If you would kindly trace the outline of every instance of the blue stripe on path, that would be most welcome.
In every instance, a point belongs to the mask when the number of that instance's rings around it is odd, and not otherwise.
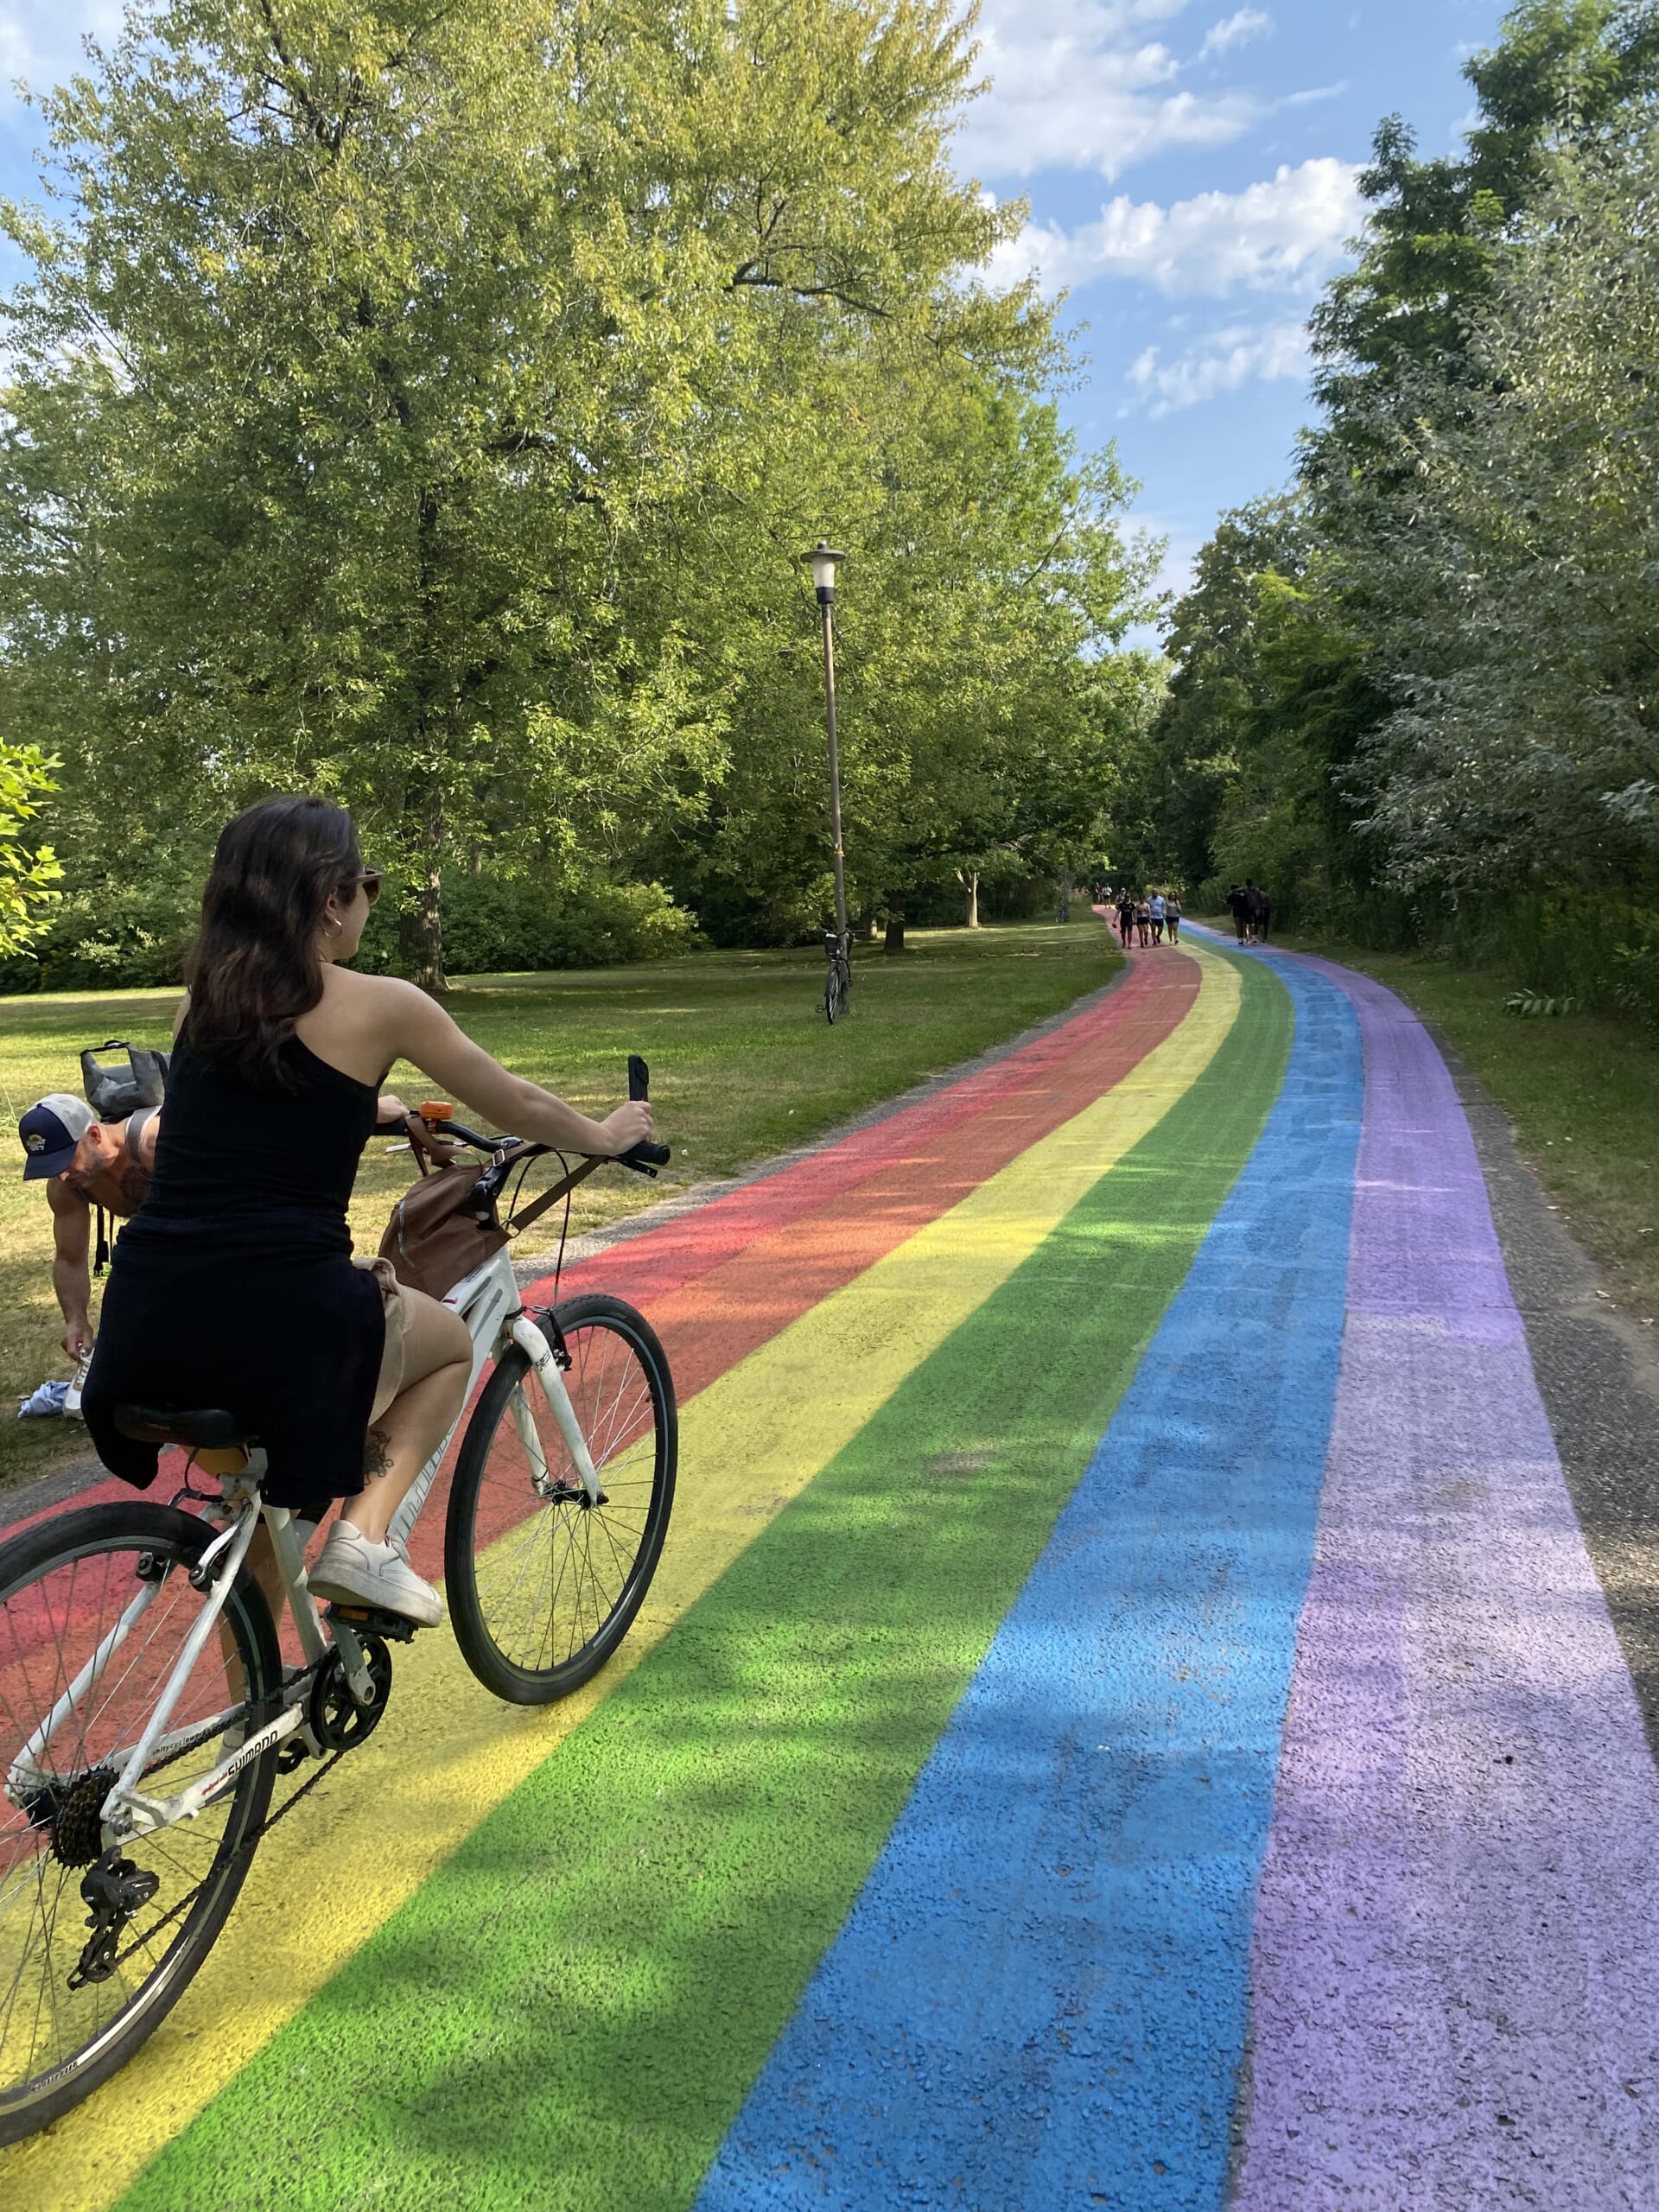
[[[1246,2025],[1248,1951],[1300,1609],[1307,1580],[1338,1368],[1363,1081],[1357,1021],[1348,1000],[1319,976],[1285,970],[1297,1025],[1285,1084],[1255,1153],[1223,1207],[1093,1460],[931,1759],[840,1936],[825,1957],[706,2177],[699,2212],[791,2207],[1125,2208],[1219,2208]]]

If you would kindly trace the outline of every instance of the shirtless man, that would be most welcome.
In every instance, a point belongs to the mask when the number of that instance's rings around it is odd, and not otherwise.
[[[65,1325],[61,1340],[65,1351],[78,1363],[90,1352],[93,1340],[89,1314],[91,1220],[93,1206],[124,1219],[137,1212],[149,1188],[161,1108],[141,1108],[123,1122],[100,1122],[87,1103],[69,1094],[50,1094],[31,1107],[20,1121],[18,1131],[26,1152],[24,1180],[46,1180],[54,1230],[53,1284]]]
[[[142,1107],[122,1122],[99,1122],[87,1102],[69,1094],[50,1094],[29,1109],[21,1119],[18,1130],[26,1153],[24,1180],[45,1180],[54,1231],[53,1285],[65,1324],[61,1339],[64,1350],[78,1364],[91,1353],[94,1335],[90,1320],[91,1275],[89,1263],[92,1211],[95,1206],[122,1220],[136,1213],[149,1192],[162,1107]],[[390,1093],[381,1096],[376,1131],[397,1135],[404,1125],[408,1110],[400,1099]]]

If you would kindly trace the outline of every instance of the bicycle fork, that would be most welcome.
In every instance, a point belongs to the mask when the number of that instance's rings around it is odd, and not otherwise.
[[[512,1324],[512,1338],[526,1353],[537,1372],[559,1431],[591,1504],[602,1503],[601,1482],[567,1389],[559,1358],[543,1330],[527,1314],[520,1313]],[[538,1488],[546,1483],[549,1472],[531,1414],[521,1392],[515,1392],[511,1404],[514,1423],[531,1460]]]

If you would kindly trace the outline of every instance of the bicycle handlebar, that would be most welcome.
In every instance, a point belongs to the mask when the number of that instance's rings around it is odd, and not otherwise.
[[[450,1118],[437,1125],[439,1140],[492,1154],[511,1147],[519,1148],[515,1156],[522,1157],[526,1151],[534,1154],[574,1151],[577,1148],[532,1143],[508,1135],[487,1137]],[[643,1141],[622,1154],[581,1154],[581,1157],[609,1161],[652,1178],[671,1160],[671,1148],[664,1144]],[[628,1058],[629,1100],[642,1101],[648,1097],[649,1068],[643,1058],[634,1053]]]

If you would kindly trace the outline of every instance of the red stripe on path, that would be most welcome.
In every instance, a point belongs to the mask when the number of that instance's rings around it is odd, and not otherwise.
[[[1180,953],[1173,960],[1135,957],[1121,983],[1109,995],[1001,1060],[788,1167],[564,1271],[562,1291],[601,1287],[636,1302],[658,1301],[794,1221],[815,1213],[890,1169],[923,1156],[945,1134],[1007,1099],[1031,1099],[1041,1092],[1058,1066],[1090,1055],[1093,1084],[1083,1103],[1100,1095],[1175,1027],[1191,1005],[1199,986],[1197,963]],[[1045,1122],[1014,1150],[1058,1125],[1058,1119]],[[551,1277],[535,1284],[532,1294],[550,1295]],[[941,1212],[964,1195],[960,1188],[934,1210]],[[1131,1040],[1127,1060],[1116,1046],[1123,1032]],[[1068,1077],[1066,1096],[1078,1095]]]

